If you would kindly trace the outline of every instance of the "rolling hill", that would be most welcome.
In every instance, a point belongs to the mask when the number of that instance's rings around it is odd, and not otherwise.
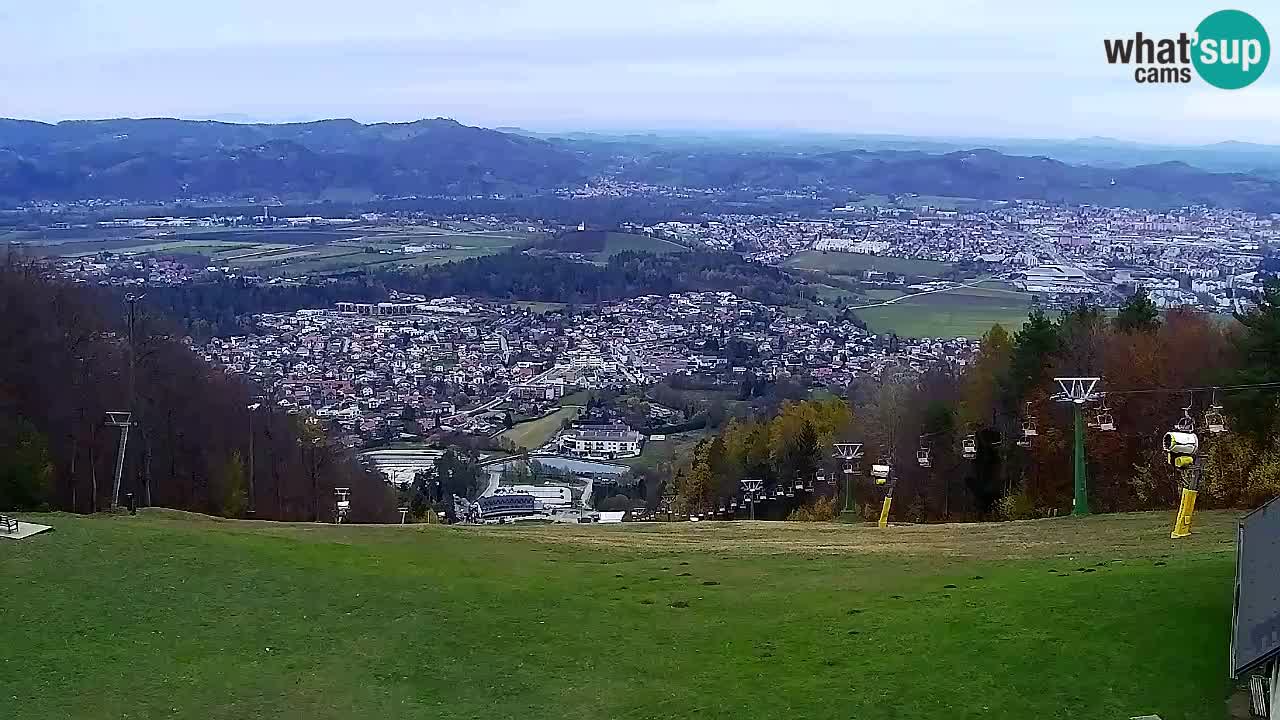
[[[815,192],[837,197],[842,193],[907,194],[999,200],[1027,199],[1057,203],[1144,207],[1168,207],[1201,204],[1267,212],[1280,210],[1280,180],[1268,175],[1210,172],[1177,160],[1128,167],[1077,165],[1042,156],[1008,154],[985,148],[942,151],[763,146],[746,149],[721,142],[662,142],[647,138],[603,138],[587,135],[540,137],[467,126],[442,118],[402,123],[362,124],[349,119],[286,124],[242,124],[157,118],[72,121],[50,124],[20,120],[0,120],[0,199],[15,201],[108,198],[169,201],[179,198],[278,197],[301,200],[441,197],[507,199],[572,187],[600,177],[667,187],[715,188],[722,195],[757,200],[768,193]]]
[[[212,196],[288,195],[320,199],[334,192],[386,196],[423,195],[488,195],[556,187],[586,178],[583,162],[571,153],[542,140],[466,126],[447,119],[423,120],[411,123],[367,125],[341,120],[285,125],[253,125],[157,119],[62,122],[56,125],[0,120],[0,197],[19,199],[75,199],[99,197],[143,199]]]

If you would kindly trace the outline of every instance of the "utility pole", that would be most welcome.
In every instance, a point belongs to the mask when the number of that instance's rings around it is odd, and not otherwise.
[[[1060,377],[1055,379],[1062,390],[1051,398],[1060,402],[1069,402],[1073,404],[1074,427],[1074,494],[1072,515],[1085,516],[1089,514],[1085,456],[1085,438],[1083,412],[1083,405],[1100,397],[1093,391],[1100,377]]]
[[[121,438],[118,456],[114,490],[112,498],[112,510],[118,505],[125,460],[125,450],[129,426],[138,424],[133,418],[136,413],[136,337],[135,333],[137,314],[137,305],[146,295],[129,293],[124,296],[128,306],[127,319],[128,349],[128,388],[126,425],[121,426]],[[150,492],[148,488],[147,496],[149,501]]]
[[[248,492],[247,515],[251,517],[255,516],[255,462],[253,421],[256,411],[261,407],[261,403],[253,403],[246,406],[248,411]]]
[[[1074,423],[1074,488],[1073,515],[1083,516],[1089,514],[1087,491],[1087,486],[1085,456],[1085,442],[1084,423],[1081,405],[1076,403],[1073,407]]]
[[[129,359],[128,398],[130,411],[136,410],[134,406],[136,387],[136,358],[135,339],[136,305],[145,295],[137,295],[130,293],[125,295],[125,301],[128,305],[127,322]]]

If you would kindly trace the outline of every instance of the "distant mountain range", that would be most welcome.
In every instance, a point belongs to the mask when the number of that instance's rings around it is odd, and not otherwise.
[[[959,148],[952,141],[888,137],[785,136],[539,135],[511,127],[508,132],[465,126],[447,119],[371,124],[342,120],[281,124],[252,124],[164,119],[69,121],[56,124],[0,119],[0,199],[11,201],[117,198],[164,201],[180,197],[274,197],[298,201],[326,199],[359,200],[377,197],[539,194],[603,177],[681,187],[718,188],[741,193],[805,191],[828,193],[918,194],[1000,200],[1035,199],[1068,203],[1161,207],[1201,204],[1280,212],[1280,172],[1272,175],[1267,162],[1280,166],[1280,147],[1240,143],[1172,149],[1098,138],[1075,141],[996,141],[997,148]],[[1254,172],[1214,172],[1187,161],[1184,156],[1219,169],[1258,163]],[[1072,164],[1076,157],[1103,158],[1111,162]],[[1125,166],[1123,157],[1163,159]],[[1010,152],[1019,148],[1053,151],[1032,155]]]
[[[61,122],[55,125],[26,121],[0,120],[0,197],[19,199],[75,199],[96,197],[151,199],[220,195],[294,196],[302,198],[420,195],[459,195],[505,193],[584,180],[588,175],[581,159],[545,140],[465,126],[446,118],[405,123],[364,125],[348,119],[274,125],[162,119]]]
[[[1217,172],[1242,172],[1280,178],[1280,146],[1236,141],[1226,141],[1203,145],[1171,145],[1137,142],[1098,136],[1073,139],[1054,139],[979,137],[929,137],[863,134],[851,135],[804,132],[762,132],[601,134],[580,132],[565,134],[536,133],[513,128],[506,131],[544,138],[564,137],[580,142],[640,144],[673,149],[697,146],[746,151],[818,153],[845,150],[883,150],[916,151],[937,154],[981,148],[1012,155],[1044,156],[1065,162],[1115,168],[1167,162],[1183,162],[1202,169]]]

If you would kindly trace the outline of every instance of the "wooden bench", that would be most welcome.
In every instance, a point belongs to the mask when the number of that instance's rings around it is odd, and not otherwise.
[[[14,518],[0,514],[0,532],[3,532],[7,534],[16,534],[19,530],[18,521]]]

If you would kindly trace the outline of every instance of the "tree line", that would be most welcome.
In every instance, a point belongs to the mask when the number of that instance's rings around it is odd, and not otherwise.
[[[587,304],[649,295],[696,291],[731,291],[745,298],[773,305],[814,300],[814,296],[785,271],[748,260],[734,253],[696,250],[688,252],[664,254],[630,251],[615,254],[603,265],[577,262],[513,249],[507,252],[441,265],[410,269],[391,269],[379,271],[376,276],[387,288],[434,297],[462,295],[504,300],[513,299]]]
[[[741,297],[767,304],[810,304],[818,297],[784,270],[747,260],[734,253],[705,251],[665,254],[629,251],[612,256],[604,265],[576,262],[555,256],[526,253],[517,248],[500,254],[420,268],[391,268],[372,271],[352,271],[347,276],[269,284],[249,279],[214,276],[181,285],[147,288],[148,306],[177,323],[181,331],[197,339],[252,333],[252,315],[310,308],[331,308],[338,302],[381,302],[389,299],[393,290],[433,298],[461,295],[499,301],[524,300],[578,304],[591,304],[654,294],[729,290]],[[844,313],[856,322],[852,311]]]
[[[382,477],[366,471],[319,426],[279,409],[252,384],[205,364],[160,316],[138,310],[130,333],[123,306],[110,291],[81,286],[48,277],[39,266],[10,259],[0,264],[0,510],[48,508],[83,513],[111,507],[120,429],[104,422],[108,410],[133,412],[120,491],[121,500],[131,493],[138,505],[154,505],[234,517],[246,516],[252,508],[257,518],[285,520],[333,520],[335,487],[352,488],[351,521],[379,521],[393,518],[395,497]]]
[[[1073,494],[1073,413],[1071,404],[1057,401],[1055,377],[1096,376],[1101,396],[1085,406],[1088,492],[1091,509],[1110,513],[1172,507],[1185,477],[1166,464],[1160,437],[1187,414],[1197,426],[1202,440],[1201,504],[1211,507],[1252,507],[1280,494],[1280,387],[1228,388],[1280,382],[1280,284],[1271,283],[1255,308],[1232,320],[1180,308],[1162,314],[1140,290],[1113,316],[1086,304],[1051,318],[1039,309],[1012,335],[998,324],[983,336],[977,356],[964,363],[946,362],[919,374],[893,365],[875,377],[856,380],[842,399],[786,403],[770,418],[732,420],[667,472],[666,491],[680,511],[711,510],[740,496],[743,479],[760,479],[770,494],[820,478],[812,491],[768,505],[769,517],[784,517],[817,497],[838,498],[861,510],[876,509],[883,494],[866,473],[871,464],[890,464],[896,481],[894,519],[916,521],[1043,517],[1070,512]],[[831,456],[834,442],[861,442],[864,453],[846,490],[842,462]],[[1207,433],[1207,414],[1220,406],[1229,432]],[[964,455],[965,442],[972,442],[972,458]]]
[[[178,324],[184,332],[199,340],[217,336],[243,335],[252,331],[250,316],[263,313],[291,312],[299,309],[332,307],[338,302],[361,302],[370,303],[386,301],[389,296],[388,289],[371,278],[363,277],[271,284],[265,284],[241,278],[218,277],[182,285],[148,287],[147,292],[147,305],[159,314]]]

